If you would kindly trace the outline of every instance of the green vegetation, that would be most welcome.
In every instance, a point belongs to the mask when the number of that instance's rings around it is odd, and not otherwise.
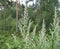
[[[11,2],[7,0],[2,0],[4,1],[0,0],[0,7],[2,7],[5,9],[1,9],[0,12],[0,49],[60,49],[60,18],[59,13],[60,11],[58,10],[59,4],[57,0],[53,0],[47,1],[49,0],[43,1],[45,0],[38,0],[35,5],[29,7],[28,8],[27,3],[26,1],[26,6],[22,5],[21,6],[18,2],[18,17],[19,15],[18,20],[16,24],[16,18],[17,20],[16,13],[16,9],[15,5],[16,3],[11,0]],[[16,31],[17,28],[17,33]],[[39,1],[41,2],[37,2]],[[37,3],[39,3],[38,5]],[[17,27],[16,25],[17,24]]]

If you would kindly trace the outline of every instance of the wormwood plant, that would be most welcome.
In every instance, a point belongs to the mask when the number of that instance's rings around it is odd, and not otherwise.
[[[39,46],[38,44],[39,49],[48,49],[48,39],[46,35],[45,23],[43,19],[43,21],[42,28],[39,33],[39,38],[38,36],[39,42],[38,40]]]
[[[19,23],[19,29],[21,34],[19,34],[23,37],[20,37],[20,41],[18,41],[16,36],[14,35],[12,35],[14,39],[14,44],[16,49],[47,49],[48,45],[47,46],[48,41],[46,35],[46,33],[44,32],[46,32],[44,20],[43,19],[43,23],[41,31],[39,31],[39,35],[36,34],[36,29],[37,25],[35,26],[32,32],[30,31],[32,24],[33,26],[33,22],[31,22],[31,19],[29,22],[27,26],[28,27],[24,27],[27,25],[23,24],[23,21],[21,20],[17,23]],[[12,49],[12,47],[10,48],[8,43],[7,45],[9,49]],[[22,44],[21,42],[22,40]]]
[[[59,23],[60,21],[58,16],[57,18],[57,8],[55,6],[55,15],[53,16],[55,16],[53,20],[53,24],[50,25],[52,25],[52,29],[50,30],[51,36],[51,43],[52,41],[51,49],[60,49],[60,44],[59,46],[60,41],[59,43],[60,39],[59,35],[60,36],[59,34],[60,34],[59,31],[60,33],[60,27]]]
[[[37,32],[36,29],[37,29],[37,25],[36,24],[32,31],[30,31],[33,24],[33,20],[32,22],[31,20],[27,22],[29,23],[26,25],[24,19],[23,18],[19,20],[19,22],[17,23],[19,23],[18,27],[19,27],[21,38],[20,36],[18,41],[18,38],[13,34],[12,34],[14,41],[13,39],[14,43],[13,45],[15,45],[13,47],[8,43],[5,44],[8,46],[8,49],[60,49],[60,32],[59,34],[60,30],[59,27],[60,29],[59,21],[60,21],[58,16],[57,18],[57,8],[55,6],[55,13],[53,21],[53,24],[50,25],[52,25],[52,29],[50,29],[50,31],[51,35],[46,34],[45,23],[43,19],[42,28],[41,30]],[[38,33],[38,34],[37,35],[37,33]]]
[[[29,24],[28,23],[29,18],[28,17],[28,11],[27,2],[26,0],[26,4],[24,9],[24,13],[23,20],[25,25]]]
[[[19,29],[22,36],[23,41],[25,42],[24,47],[24,49],[30,49],[31,47],[30,48],[31,44],[33,47],[33,43],[32,42],[35,37],[36,29],[37,25],[35,26],[32,32],[30,32],[31,26],[31,25],[34,23],[30,21],[32,20],[30,20],[27,26],[27,27],[25,27],[26,25],[23,24],[19,22]]]

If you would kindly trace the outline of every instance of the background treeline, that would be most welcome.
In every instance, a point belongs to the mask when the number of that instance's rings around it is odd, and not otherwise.
[[[37,22],[39,25],[38,27],[41,28],[43,18],[44,20],[45,18],[46,24],[46,28],[52,27],[50,26],[50,22],[51,24],[53,22],[54,12],[54,8],[57,7],[58,9],[59,5],[58,0],[44,0],[46,1],[42,0],[38,0],[35,5],[28,7],[28,17],[34,21],[36,25]],[[11,2],[8,0],[2,0],[4,1],[0,0],[0,7],[5,9],[1,10],[0,11],[0,30],[6,30],[7,31],[15,28],[16,24],[15,21],[16,23],[15,19],[16,21],[16,4],[15,3],[17,2],[14,2],[11,0]],[[25,9],[24,5],[22,5],[18,4],[18,6],[19,16],[18,14],[19,19],[23,17],[24,13],[24,7]],[[39,1],[40,1],[40,2],[39,3]],[[40,4],[37,4],[38,3]],[[14,22],[14,23],[13,24],[13,22]]]

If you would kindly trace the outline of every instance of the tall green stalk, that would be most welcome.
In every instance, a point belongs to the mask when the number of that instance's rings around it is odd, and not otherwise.
[[[26,3],[24,10],[24,14],[23,19],[24,19],[24,23],[27,27],[28,21],[28,11],[27,4],[27,0]]]
[[[53,22],[52,27],[53,29],[51,33],[52,35],[52,49],[55,49],[55,41],[58,42],[56,41],[57,37],[56,35],[60,33],[58,33],[58,27],[59,29],[58,25],[59,27],[59,20],[57,16],[57,8],[55,6],[55,12]],[[58,36],[59,36],[60,35],[58,35]]]

